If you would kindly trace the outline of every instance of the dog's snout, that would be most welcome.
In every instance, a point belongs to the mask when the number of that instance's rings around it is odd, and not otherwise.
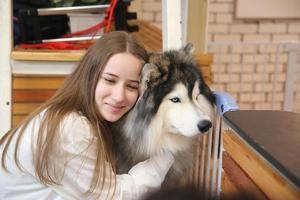
[[[208,131],[212,126],[212,123],[208,120],[203,120],[199,122],[197,126],[198,126],[199,131],[203,133]]]

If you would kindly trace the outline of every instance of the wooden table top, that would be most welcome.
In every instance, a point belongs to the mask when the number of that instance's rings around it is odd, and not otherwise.
[[[224,114],[224,121],[251,146],[273,166],[289,179],[292,182],[298,187],[300,187],[300,114],[282,111],[244,111],[232,111]]]

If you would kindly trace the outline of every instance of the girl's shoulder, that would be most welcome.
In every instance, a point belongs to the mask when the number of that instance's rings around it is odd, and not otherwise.
[[[68,113],[64,118],[63,117],[62,124],[67,125],[73,125],[69,128],[75,128],[79,126],[88,127],[90,127],[90,124],[88,120],[85,116],[78,112],[76,112],[75,111]]]
[[[90,125],[91,126],[88,119],[83,115],[79,112],[73,111],[67,114],[59,121],[60,129],[74,130],[79,129],[90,129]],[[31,120],[31,124],[33,122],[41,122],[44,118],[45,115],[48,111],[48,109],[44,109]],[[51,125],[52,121],[48,121],[47,125]]]
[[[76,112],[71,112],[65,116],[61,122],[60,127],[61,131],[66,134],[69,135],[70,135],[70,131],[72,133],[73,137],[84,137],[88,138],[92,137],[92,128],[90,123],[87,118],[80,113]]]
[[[92,143],[95,139],[90,122],[89,121],[86,117],[81,114],[77,112],[71,112],[65,116],[60,125],[60,131],[61,139],[62,139],[64,143],[75,144],[79,145],[88,144]]]

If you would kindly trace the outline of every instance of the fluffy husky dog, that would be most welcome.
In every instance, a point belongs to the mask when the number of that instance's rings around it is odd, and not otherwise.
[[[136,104],[128,114],[122,118],[116,128],[114,136],[115,145],[117,153],[117,171],[120,173],[126,173],[133,165],[150,157],[163,150],[168,150],[172,152],[175,158],[175,162],[169,172],[168,177],[172,179],[178,177],[182,178],[182,174],[187,169],[193,165],[193,160],[195,156],[195,149],[196,137],[201,133],[207,132],[212,127],[212,113],[214,102],[214,96],[202,77],[198,64],[191,54],[192,45],[190,44],[179,50],[173,50],[155,54],[151,54],[149,63],[144,66],[142,73],[140,90],[141,94]]]

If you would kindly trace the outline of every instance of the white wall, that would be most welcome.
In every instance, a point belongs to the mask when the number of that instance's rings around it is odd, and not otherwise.
[[[10,58],[10,54],[12,47],[12,5],[11,0],[0,0],[0,36],[1,34],[0,41],[1,46],[0,49],[0,136],[9,130],[11,126],[11,103],[12,105],[11,98],[11,73]]]

